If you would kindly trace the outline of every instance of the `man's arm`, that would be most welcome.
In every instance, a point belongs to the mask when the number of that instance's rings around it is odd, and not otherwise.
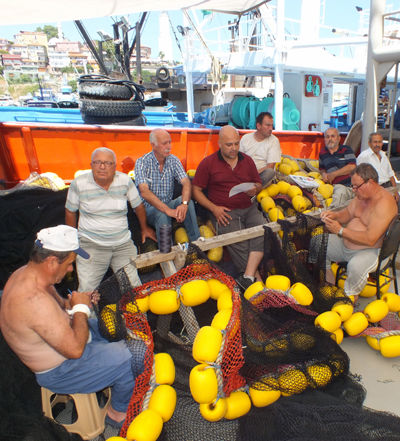
[[[136,214],[140,224],[141,230],[142,239],[142,243],[144,243],[146,239],[146,237],[148,237],[156,241],[157,241],[157,238],[155,233],[153,229],[150,228],[147,224],[147,218],[146,211],[142,203],[141,204],[134,208]]]
[[[138,186],[140,194],[142,197],[144,199],[151,205],[155,207],[155,208],[171,217],[175,217],[175,211],[177,211],[170,208],[164,203],[150,190],[148,185],[143,183]]]
[[[394,176],[392,176],[391,178],[390,176],[390,181],[392,186],[396,188],[397,188],[397,184]],[[399,194],[397,190],[394,194],[394,196],[396,203],[399,201]]]
[[[336,212],[329,210],[322,212],[321,216],[321,220],[325,222],[328,226],[328,220],[335,220],[336,222],[340,224],[340,226],[337,232],[335,233],[332,231],[335,234],[337,234],[342,226],[350,222],[350,221],[353,217],[352,213],[353,211],[354,210],[349,211],[350,204],[352,204],[354,200],[352,200],[349,205],[349,206],[340,211]]]
[[[268,169],[274,169],[276,164],[277,163],[268,163],[267,166],[260,169],[257,171],[260,173],[265,170]]]
[[[66,225],[71,226],[69,227],[77,228],[77,212],[73,212],[67,209],[65,209],[65,219]]]
[[[224,226],[229,224],[229,220],[232,219],[227,212],[231,211],[225,207],[221,207],[214,204],[204,195],[202,188],[195,185],[192,185],[194,199],[205,208],[213,213],[219,225],[223,225]]]
[[[33,312],[34,318],[31,324],[31,328],[50,346],[66,358],[74,359],[81,358],[89,335],[88,318],[86,314],[82,312],[75,312],[71,324],[66,314],[60,307],[58,303],[51,297],[47,295],[39,295],[32,298],[32,305],[26,305]],[[74,292],[70,299],[70,306],[72,307],[77,304],[85,304],[89,306],[90,302],[89,298],[86,294]]]
[[[179,181],[182,185],[182,202],[185,201],[189,203],[189,202],[191,198],[191,186],[190,179],[187,177],[184,178]],[[188,209],[188,205],[182,203],[181,205],[176,208],[176,218],[178,222],[182,222],[185,220]]]
[[[325,173],[329,182],[331,183],[335,180],[334,179],[340,176],[346,175],[350,174],[352,170],[356,167],[356,164],[354,163],[350,163],[339,169],[329,173]]]

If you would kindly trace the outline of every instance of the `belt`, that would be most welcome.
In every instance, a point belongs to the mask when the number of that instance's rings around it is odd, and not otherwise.
[[[382,186],[380,187],[387,188],[392,186],[391,181],[388,181],[382,184],[379,184]]]

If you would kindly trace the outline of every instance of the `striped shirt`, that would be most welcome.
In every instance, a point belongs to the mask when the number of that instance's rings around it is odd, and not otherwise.
[[[353,151],[350,146],[344,145],[339,145],[339,148],[336,152],[332,153],[330,151],[326,146],[322,148],[319,154],[319,168],[321,173],[323,172],[330,173],[342,168],[349,164],[356,164],[356,159],[355,155]],[[341,184],[347,186],[351,186],[351,182],[350,173],[345,175],[336,177],[333,181],[333,184]]]
[[[160,164],[152,151],[137,160],[135,166],[135,182],[138,187],[141,184],[147,184],[150,190],[161,202],[166,203],[170,202],[173,198],[174,184],[174,178],[179,182],[183,179],[187,177],[182,165],[177,157],[171,154],[166,157],[165,163],[162,172],[160,172]],[[142,198],[142,201],[145,207],[150,207],[151,205]]]
[[[117,171],[111,184],[108,191],[103,188],[96,183],[92,171],[79,176],[72,181],[69,189],[66,204],[66,208],[73,213],[79,210],[79,224],[78,228],[80,237],[84,237],[102,246],[118,246],[128,241],[131,237],[131,233],[128,227],[127,212],[127,201],[131,203],[132,208],[136,208],[141,203],[139,195],[135,186],[131,178],[127,175]]]

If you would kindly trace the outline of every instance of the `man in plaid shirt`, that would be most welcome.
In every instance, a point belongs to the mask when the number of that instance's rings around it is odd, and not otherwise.
[[[194,204],[191,198],[191,183],[183,168],[178,158],[170,153],[172,147],[171,138],[168,132],[162,129],[154,129],[150,134],[150,143],[153,150],[137,160],[135,167],[135,181],[146,210],[148,224],[154,226],[156,230],[158,241],[160,241],[159,232],[159,226],[165,224],[171,225],[171,218],[175,218],[179,222],[184,224],[190,240],[191,241],[197,240],[200,236]],[[182,186],[182,195],[173,200],[174,185],[176,179]]]

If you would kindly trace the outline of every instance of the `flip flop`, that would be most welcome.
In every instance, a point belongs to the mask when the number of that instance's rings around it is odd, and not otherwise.
[[[109,417],[108,413],[105,418],[105,424],[110,426],[116,429],[121,429],[123,426],[125,422],[125,420],[120,421],[122,422],[117,422]]]

